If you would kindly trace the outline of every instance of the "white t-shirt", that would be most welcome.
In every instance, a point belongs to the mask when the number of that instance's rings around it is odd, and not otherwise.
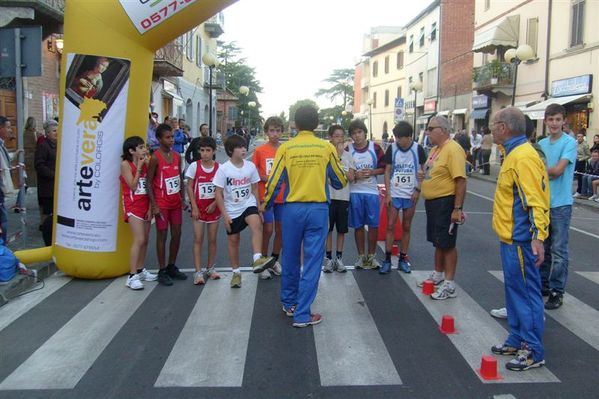
[[[252,184],[259,182],[260,178],[255,165],[251,162],[244,160],[243,166],[239,168],[234,165],[229,160],[220,166],[215,175],[213,182],[215,186],[223,188],[223,192],[225,208],[229,216],[233,219],[239,216],[248,208],[252,206],[257,206],[256,200],[252,192]]]
[[[188,180],[192,180],[194,179],[196,174],[197,166],[201,162],[192,162],[194,163],[190,164],[186,170],[185,175],[185,179]],[[213,171],[214,167],[210,168],[206,168],[203,166],[201,166],[202,170],[206,173],[210,173]]]
[[[337,190],[329,185],[329,192],[331,200],[340,200],[349,201],[350,195],[350,188],[348,183],[344,188]],[[352,157],[348,151],[344,151],[341,156],[341,162],[343,169],[346,173],[351,169],[355,170],[356,169],[353,157]]]

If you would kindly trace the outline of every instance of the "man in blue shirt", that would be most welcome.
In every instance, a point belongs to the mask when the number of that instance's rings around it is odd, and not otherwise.
[[[569,257],[568,251],[569,229],[572,211],[572,185],[577,152],[575,139],[563,132],[566,113],[565,109],[560,104],[551,104],[546,108],[544,122],[549,132],[549,136],[538,143],[545,155],[550,188],[550,225],[548,238],[544,241],[545,251],[545,259],[541,267],[542,294],[550,296],[545,304],[545,309],[558,309],[563,303],[563,297],[567,280]]]

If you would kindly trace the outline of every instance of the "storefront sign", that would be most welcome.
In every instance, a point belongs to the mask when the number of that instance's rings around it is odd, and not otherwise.
[[[489,106],[489,97],[485,95],[478,95],[472,97],[472,108],[475,109],[484,108],[488,108]]]
[[[435,100],[425,100],[424,103],[424,113],[432,113],[436,111],[436,107],[437,101]]]
[[[121,5],[135,26],[138,31],[142,34],[155,27],[197,0],[120,0]]]
[[[551,97],[560,97],[580,94],[584,94],[591,93],[592,89],[592,75],[590,74],[570,78],[566,79],[556,80],[552,82],[551,89]]]

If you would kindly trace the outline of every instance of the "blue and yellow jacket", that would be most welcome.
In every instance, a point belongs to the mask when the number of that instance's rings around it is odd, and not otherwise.
[[[297,202],[329,202],[329,194],[327,180],[329,177],[331,186],[336,189],[343,188],[347,183],[347,179],[341,165],[339,157],[334,146],[328,142],[315,137],[312,131],[301,131],[295,138],[281,145],[277,151],[269,179],[266,185],[264,200],[266,208],[272,206],[273,199],[277,197],[281,184],[285,181],[285,188],[283,199],[284,203]]]
[[[511,245],[514,241],[527,242],[536,239],[543,241],[547,238],[549,222],[549,191],[548,176],[544,165],[537,152],[523,135],[509,139],[499,148],[504,154],[504,160],[499,173],[495,195],[493,211],[493,228],[501,241]]]

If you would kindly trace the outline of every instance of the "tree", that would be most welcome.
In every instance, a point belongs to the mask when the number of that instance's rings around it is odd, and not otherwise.
[[[354,89],[353,85],[354,77],[354,70],[350,68],[345,69],[335,69],[327,79],[322,81],[330,84],[329,88],[320,88],[315,94],[317,97],[326,96],[332,101],[339,97],[343,99],[342,109],[345,109],[349,105],[353,105],[353,95]]]

